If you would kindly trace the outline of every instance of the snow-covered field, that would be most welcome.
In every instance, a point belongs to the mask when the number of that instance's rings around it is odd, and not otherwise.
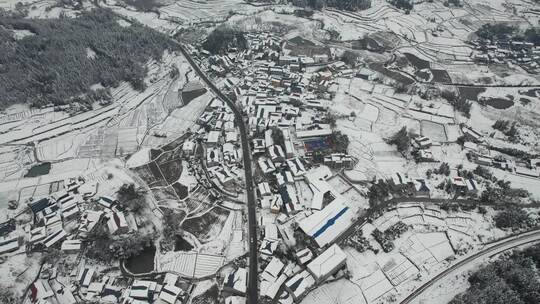
[[[347,258],[347,266],[351,275],[350,279],[355,285],[359,286],[367,303],[386,303],[392,299],[400,298],[422,283],[425,278],[432,276],[448,266],[454,258],[473,252],[481,247],[486,243],[507,235],[508,233],[494,227],[489,215],[483,216],[475,212],[446,212],[438,207],[416,203],[402,204],[397,208],[385,213],[370,224],[365,224],[362,228],[363,234],[374,248],[380,250],[376,255],[372,250],[361,253],[351,248],[346,248]],[[384,253],[381,248],[371,235],[373,229],[386,230],[400,221],[411,226],[409,230],[394,241],[395,249],[388,253]]]

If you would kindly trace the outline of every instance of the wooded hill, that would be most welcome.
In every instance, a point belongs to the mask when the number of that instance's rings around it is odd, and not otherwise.
[[[97,94],[90,87],[99,83],[106,88],[116,87],[123,81],[128,81],[137,91],[145,88],[144,78],[147,74],[146,63],[151,59],[160,59],[165,49],[174,50],[175,46],[165,35],[137,23],[121,25],[117,16],[109,10],[96,9],[83,13],[77,18],[61,17],[57,19],[29,19],[0,10],[0,108],[2,109],[16,103],[23,103],[41,107],[48,104],[61,105],[76,103],[88,105],[107,94]],[[26,32],[24,38],[15,38],[15,32]]]

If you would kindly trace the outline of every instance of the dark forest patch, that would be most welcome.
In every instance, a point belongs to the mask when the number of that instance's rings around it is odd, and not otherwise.
[[[196,236],[202,243],[209,241],[213,234],[213,230],[220,232],[227,218],[229,211],[218,207],[216,207],[199,217],[187,219],[183,222],[182,228]]]
[[[91,108],[92,103],[108,97],[108,93],[92,91],[91,86],[100,84],[107,88],[116,87],[123,81],[127,81],[137,90],[143,90],[145,86],[144,78],[147,74],[146,63],[151,59],[159,60],[166,49],[173,50],[177,48],[167,36],[137,23],[133,23],[128,27],[119,26],[117,15],[107,9],[95,9],[87,12],[82,12],[78,18],[28,19],[0,11],[0,90],[2,97],[0,108],[4,108],[13,104],[22,103],[34,106],[79,104],[86,108]],[[30,30],[34,34],[18,40],[12,37],[11,30]],[[92,50],[94,56],[88,56],[88,50]]]
[[[417,69],[419,70],[424,69],[429,69],[430,67],[430,62],[422,59],[412,54],[408,53],[404,53],[404,54],[409,62]]]
[[[460,99],[463,100],[469,100],[478,101],[478,95],[486,91],[486,89],[482,87],[459,87],[459,91]]]

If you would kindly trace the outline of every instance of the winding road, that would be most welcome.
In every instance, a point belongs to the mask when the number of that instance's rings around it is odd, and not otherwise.
[[[460,272],[465,265],[503,252],[517,247],[537,242],[540,242],[540,230],[535,230],[504,239],[493,243],[484,249],[460,261],[437,275],[421,286],[399,303],[404,304],[411,303],[422,295],[428,289],[443,279]]]
[[[249,247],[249,262],[247,295],[247,304],[258,304],[258,252],[257,231],[256,208],[256,200],[253,183],[251,152],[249,146],[247,131],[241,111],[236,107],[235,103],[219,90],[200,68],[195,61],[182,45],[176,42],[182,53],[194,70],[205,83],[214,93],[218,98],[227,103],[235,115],[235,120],[240,132],[242,150],[243,154],[243,162],[245,174],[247,197],[248,221]]]

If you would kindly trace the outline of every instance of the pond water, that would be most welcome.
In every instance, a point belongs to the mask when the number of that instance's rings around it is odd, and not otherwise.
[[[406,53],[404,54],[408,61],[417,69],[426,69],[430,68],[430,62],[422,59],[410,53]]]
[[[200,89],[188,91],[182,91],[181,96],[182,96],[182,100],[185,106],[186,105],[190,103],[190,102],[196,98],[205,94],[207,90],[204,88],[202,89]]]
[[[126,260],[124,264],[126,269],[130,272],[134,274],[143,274],[151,272],[154,270],[154,260],[156,249],[153,245],[145,248],[139,255],[132,257]]]
[[[174,252],[175,251],[189,251],[194,248],[191,244],[182,237],[180,236],[179,235],[176,239]]]
[[[24,177],[35,177],[45,175],[49,173],[51,168],[51,164],[50,162],[47,162],[31,167]]]
[[[471,100],[478,101],[478,95],[481,93],[485,92],[487,90],[483,87],[459,87],[460,98],[464,100]]]
[[[513,106],[514,104],[515,103],[511,100],[502,98],[490,98],[485,101],[486,104],[494,108],[499,109],[507,109]]]

